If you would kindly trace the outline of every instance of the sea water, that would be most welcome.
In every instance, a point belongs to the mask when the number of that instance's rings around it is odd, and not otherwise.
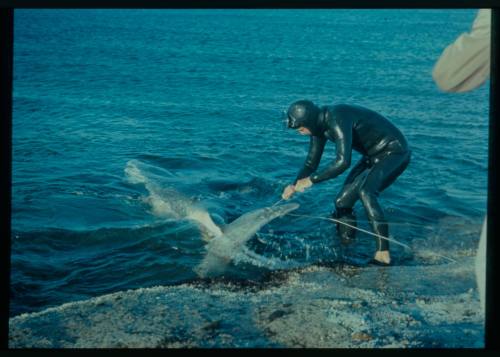
[[[198,278],[193,269],[205,256],[205,245],[198,226],[194,222],[159,213],[152,202],[163,207],[169,202],[152,196],[143,183],[126,174],[131,162],[139,162],[146,177],[158,187],[175,190],[209,212],[215,222],[223,226],[250,210],[273,205],[304,163],[309,139],[285,128],[280,114],[292,101],[307,98],[321,105],[344,103],[366,106],[389,118],[406,136],[413,153],[409,168],[379,197],[390,224],[390,235],[413,249],[391,244],[394,264],[413,266],[447,263],[435,253],[457,258],[474,255],[487,206],[488,84],[466,95],[440,93],[432,79],[431,70],[443,49],[462,33],[469,30],[477,10],[333,10],[192,10],[15,10],[13,120],[11,316],[118,291],[142,287],[178,284]],[[348,248],[339,246],[333,225],[327,221],[286,215],[270,223],[247,243],[247,259],[237,259],[224,274],[226,280],[256,281],[275,269],[343,261],[357,264],[370,258],[375,247],[373,237],[361,233]],[[327,217],[333,210],[333,200],[348,172],[338,178],[316,185],[293,199],[300,204],[297,214]],[[335,159],[335,145],[327,144],[320,167]],[[369,229],[361,204],[355,206],[361,228]]]

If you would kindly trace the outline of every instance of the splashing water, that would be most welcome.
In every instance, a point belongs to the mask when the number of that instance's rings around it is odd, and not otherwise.
[[[203,277],[223,271],[227,265],[236,255],[242,251],[246,242],[256,234],[259,229],[274,219],[282,216],[298,208],[300,204],[294,203],[279,206],[275,206],[258,209],[247,213],[243,215],[224,227],[223,231],[223,235],[216,237],[209,242],[207,246],[207,254],[199,265],[194,270],[199,276]],[[253,259],[262,262],[267,261],[263,256],[259,259]]]
[[[275,204],[271,207],[261,208],[247,213],[221,228],[215,224],[207,211],[191,199],[170,187],[163,187],[147,174],[147,170],[140,169],[141,163],[137,160],[131,160],[126,164],[125,173],[130,183],[137,184],[143,184],[150,195],[144,200],[151,206],[153,214],[160,217],[191,220],[197,223],[203,238],[207,243],[207,253],[203,260],[194,270],[198,275],[202,277],[223,272],[228,264],[234,259],[235,264],[242,262],[250,263],[256,266],[265,267],[272,269],[277,267],[284,268],[297,265],[293,263],[285,263],[275,259],[270,259],[250,251],[244,246],[247,241],[254,236],[261,227],[278,217],[282,216],[299,207],[297,203],[279,205]]]

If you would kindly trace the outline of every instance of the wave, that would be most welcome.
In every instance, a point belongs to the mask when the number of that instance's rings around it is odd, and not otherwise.
[[[134,227],[103,227],[95,229],[85,230],[75,230],[60,228],[54,228],[46,227],[42,229],[36,229],[20,231],[21,230],[13,230],[12,233],[14,247],[17,244],[30,244],[42,246],[42,243],[47,243],[54,242],[54,247],[58,247],[65,248],[63,244],[78,245],[82,244],[87,245],[98,245],[102,243],[116,244],[117,243],[126,243],[130,241],[135,241],[136,237],[153,235],[174,232],[179,226],[178,222],[174,220],[159,220],[150,223],[138,224]]]

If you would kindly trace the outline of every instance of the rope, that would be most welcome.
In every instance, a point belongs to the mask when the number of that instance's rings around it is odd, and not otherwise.
[[[284,199],[283,198],[281,199],[272,205],[271,207],[273,207],[277,205],[283,201]]]
[[[411,226],[423,228],[431,230],[433,229],[432,227],[424,225],[411,223],[409,222],[399,222],[391,221],[391,225],[393,226],[397,225],[398,226]],[[271,206],[272,207],[273,207],[283,202],[285,200],[282,198]],[[356,220],[359,222],[369,223],[371,221],[358,219]],[[315,217],[313,218],[317,218],[319,217]]]
[[[368,231],[351,225],[341,221],[331,218],[322,217],[318,216],[305,215],[301,215],[289,213],[287,215],[299,217],[311,218],[320,219],[324,220],[331,221],[342,224],[370,235],[389,241],[406,248],[412,251],[411,247],[396,240],[391,238],[385,237],[381,235],[374,233]],[[453,259],[436,253],[431,253],[433,254],[440,257],[448,260],[452,262],[456,262],[457,261]]]

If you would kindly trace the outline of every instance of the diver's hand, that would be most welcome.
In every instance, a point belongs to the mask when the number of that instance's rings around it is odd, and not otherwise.
[[[305,189],[311,187],[313,184],[309,177],[296,181],[298,182],[295,185],[295,191],[302,192],[304,192]]]
[[[282,194],[282,198],[285,200],[287,200],[294,194],[295,190],[295,186],[293,185],[288,185],[284,190]]]

